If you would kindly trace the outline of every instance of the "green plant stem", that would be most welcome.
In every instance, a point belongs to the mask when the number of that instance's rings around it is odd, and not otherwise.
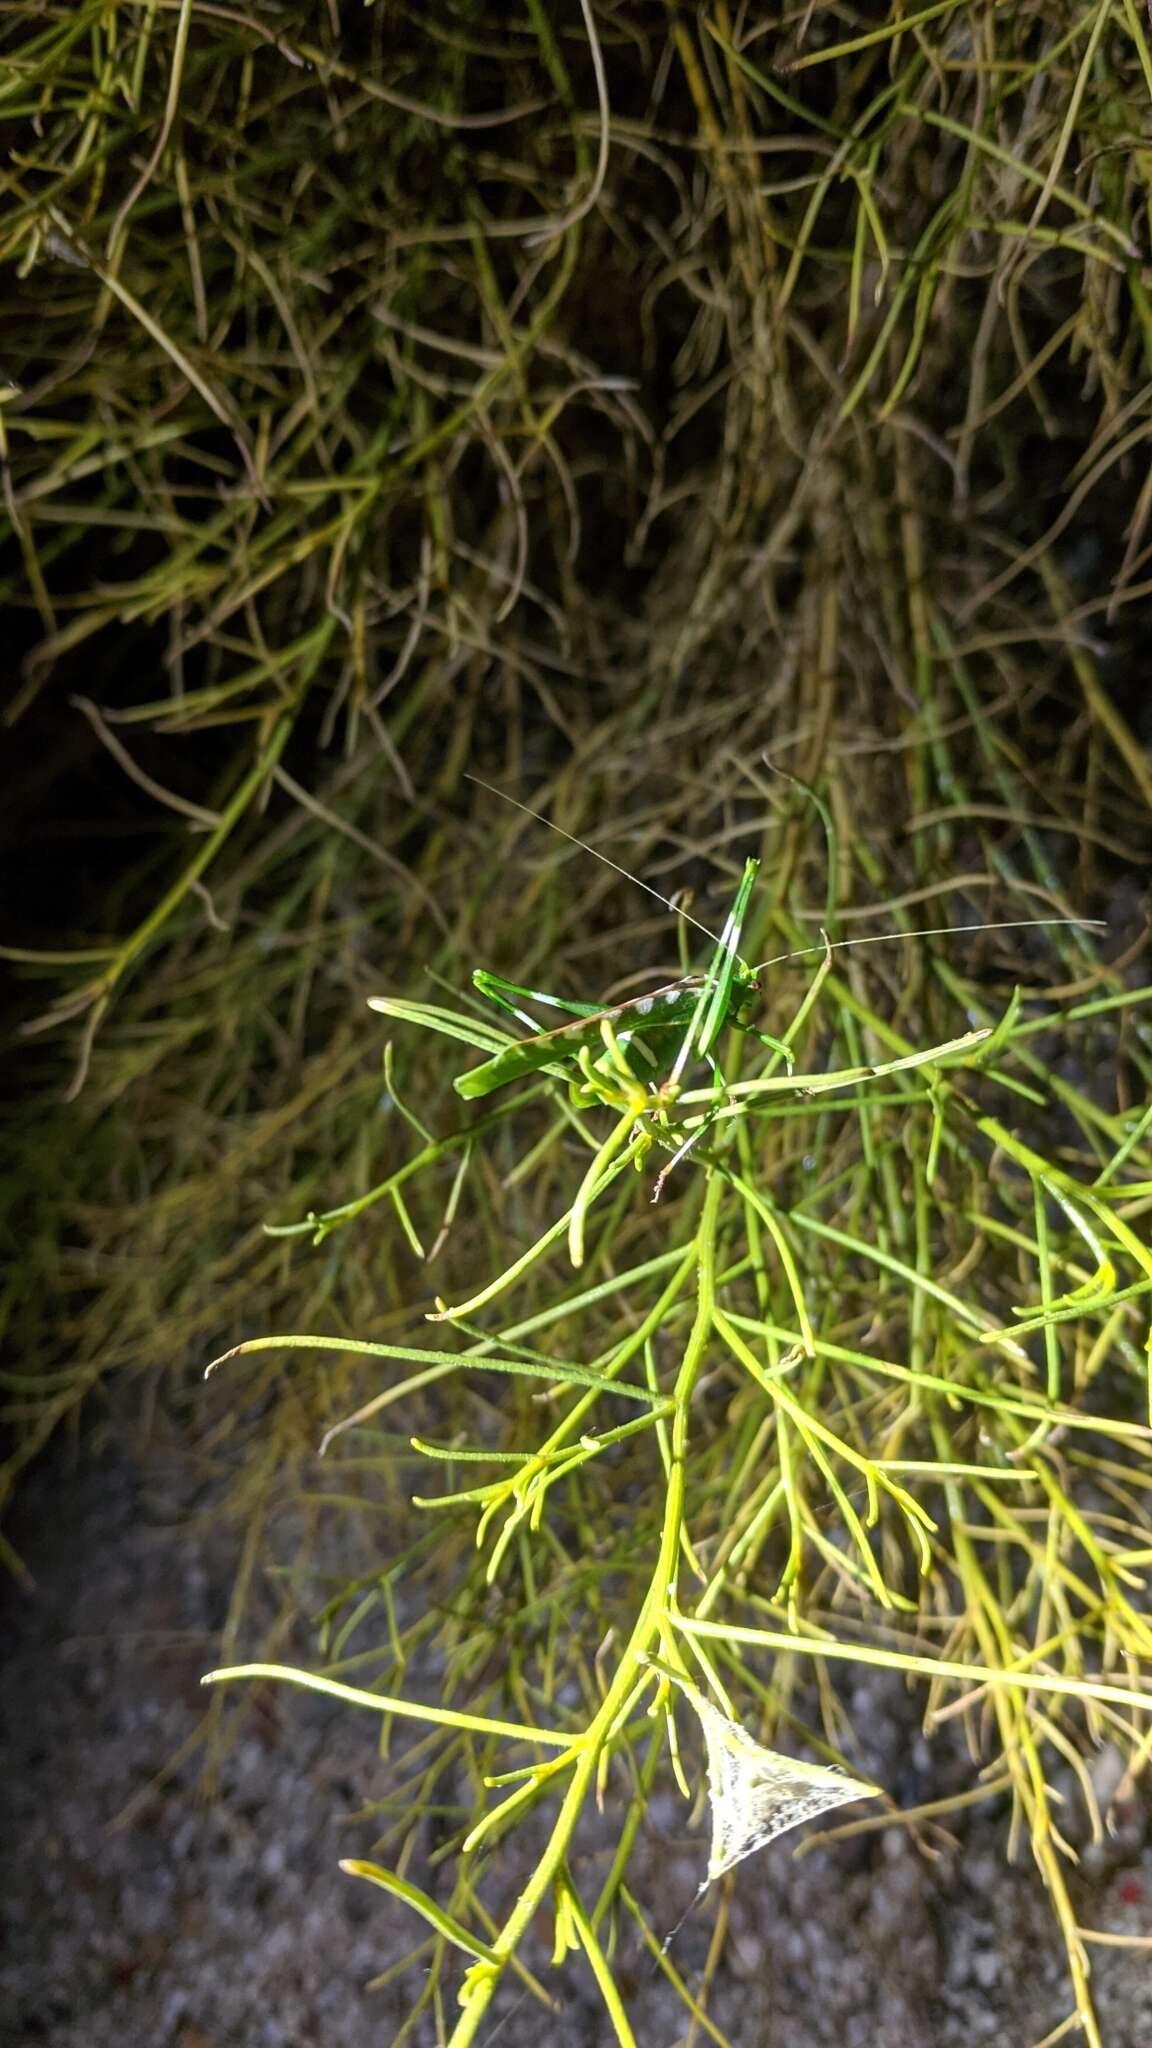
[[[718,1211],[724,1182],[714,1174],[708,1182],[696,1239],[698,1270],[696,1311],[674,1387],[669,1469],[659,1552],[649,1585],[628,1642],[598,1712],[588,1728],[548,1845],[492,1948],[496,1962],[475,1974],[473,1991],[450,2038],[449,2048],[470,2048],[504,1971],[542,1904],[565,1859],[599,1763],[600,1754],[643,1668],[642,1656],[657,1635],[674,1587],[683,1520],[690,1404],[713,1325]]]

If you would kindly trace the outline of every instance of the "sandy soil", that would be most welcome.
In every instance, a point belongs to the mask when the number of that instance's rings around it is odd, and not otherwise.
[[[373,1852],[374,1822],[357,1810],[387,1787],[363,1717],[286,1689],[251,1692],[213,1802],[204,1797],[204,1755],[193,1742],[205,1705],[198,1677],[213,1662],[234,1563],[228,1543],[164,1528],[132,1470],[117,1460],[76,1475],[58,1461],[34,1478],[12,1531],[37,1577],[33,1593],[9,1587],[4,1597],[0,1703],[5,1795],[0,1842],[5,1929],[0,1961],[0,2045],[19,2048],[389,2048],[420,1981],[420,1965],[375,1993],[366,1984],[418,1938],[412,1919],[381,1893],[339,1873],[338,1857]],[[1034,2048],[1068,2013],[1071,1998],[1047,1906],[1032,1869],[1004,1864],[1005,1811],[993,1804],[973,1810],[956,1849],[932,1862],[896,1827],[795,1857],[796,1834],[781,1840],[737,1871],[730,1910],[734,1939],[708,2008],[736,2048]],[[905,1804],[938,1795],[964,1760],[923,1743],[902,1695],[869,1678],[852,1701],[854,1724],[865,1731],[868,1766]],[[1081,1923],[1130,1935],[1152,1935],[1152,1855],[1145,1847],[1146,1813],[1127,1808],[1115,1842],[1086,1854],[1075,1887]],[[579,1966],[551,1978],[543,1950],[532,1958],[564,2001],[551,2017],[515,1990],[492,2013],[482,2041],[513,2048],[608,2048],[608,2028]],[[658,1797],[631,1880],[657,1926],[671,1924],[697,1885],[707,1846],[672,1793]],[[1151,2048],[1152,1949],[1092,1949],[1105,2048]],[[625,1934],[618,1965],[642,2048],[677,2048],[688,2039],[682,2011]],[[715,1906],[707,1900],[679,1936],[672,1955],[692,1983],[705,1962]],[[444,2039],[430,2011],[409,2039],[420,2048]]]

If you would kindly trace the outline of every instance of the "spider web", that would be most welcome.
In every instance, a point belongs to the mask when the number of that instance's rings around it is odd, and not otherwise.
[[[850,1801],[879,1796],[876,1789],[835,1770],[777,1753],[756,1742],[740,1724],[728,1718],[691,1684],[677,1679],[701,1720],[705,1741],[713,1833],[707,1874],[701,1889],[784,1832]]]

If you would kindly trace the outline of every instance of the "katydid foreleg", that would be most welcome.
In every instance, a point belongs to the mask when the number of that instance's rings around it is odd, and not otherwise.
[[[699,1126],[688,1138],[683,1141],[661,1170],[654,1185],[650,1200],[655,1204],[660,1198],[665,1182],[675,1168],[690,1152],[718,1119],[724,1107],[727,1084],[718,1064],[712,1056],[708,1054],[707,1058],[715,1085],[715,1099],[712,1107],[703,1117]]]
[[[771,1036],[748,1024],[736,1015],[729,1020],[735,1029],[751,1037],[783,1059],[790,1074],[793,1069],[796,1060],[794,1054],[786,1043]]]

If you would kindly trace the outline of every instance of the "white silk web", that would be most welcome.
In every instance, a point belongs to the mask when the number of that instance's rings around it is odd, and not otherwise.
[[[792,1828],[850,1801],[879,1796],[876,1789],[835,1770],[777,1753],[758,1743],[740,1724],[728,1718],[689,1682],[678,1676],[676,1682],[690,1700],[700,1720],[705,1739],[712,1822],[712,1842],[707,1872],[701,1891],[729,1869]]]

